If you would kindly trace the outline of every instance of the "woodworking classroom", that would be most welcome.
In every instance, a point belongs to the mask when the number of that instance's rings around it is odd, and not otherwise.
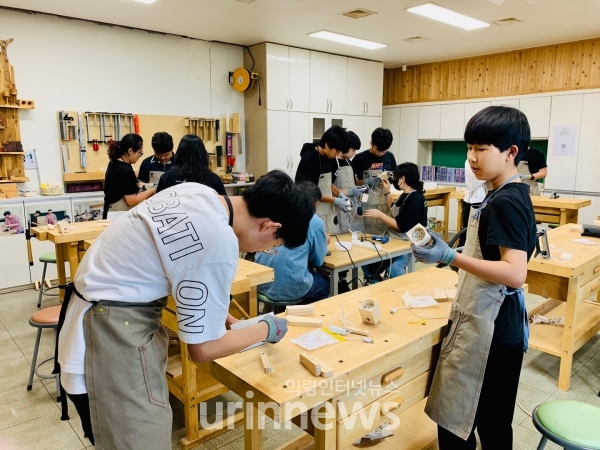
[[[0,0],[0,450],[161,450],[174,449],[321,450],[600,449],[600,0]]]

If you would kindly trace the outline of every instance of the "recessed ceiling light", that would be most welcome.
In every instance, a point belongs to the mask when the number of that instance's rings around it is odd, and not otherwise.
[[[318,32],[310,33],[309,36],[328,40],[336,42],[359,47],[373,50],[387,47],[387,44],[383,44],[366,40],[361,39],[327,31],[320,31]]]
[[[432,3],[428,3],[417,7],[408,8],[407,11],[426,17],[452,25],[468,30],[471,30],[490,26],[490,24],[455,12]]]
[[[133,0],[135,1],[148,4],[154,3],[157,0]]]

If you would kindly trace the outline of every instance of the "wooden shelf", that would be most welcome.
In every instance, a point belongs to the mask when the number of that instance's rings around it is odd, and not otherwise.
[[[63,173],[63,181],[67,183],[73,182],[94,181],[105,181],[105,172],[90,172],[88,173]]]
[[[530,347],[559,357],[563,356],[562,348],[564,328],[545,324],[535,324],[530,327],[531,330],[529,344]],[[574,352],[590,339],[588,335],[594,336],[600,329],[600,306],[587,303],[579,303],[577,312],[574,342]],[[565,317],[566,311],[566,302],[562,302],[555,308],[544,313],[545,317]]]
[[[23,104],[17,105],[0,105],[0,108],[19,109],[35,109],[35,105],[33,101],[27,100],[18,100]]]
[[[25,182],[30,181],[29,178],[25,177],[18,177],[18,179],[12,180],[0,180],[0,183],[21,183]]]
[[[24,155],[25,152],[0,152],[0,156],[7,155]]]

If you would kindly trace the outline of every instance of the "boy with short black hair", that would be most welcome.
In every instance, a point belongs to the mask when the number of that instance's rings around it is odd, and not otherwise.
[[[470,167],[477,178],[487,182],[488,192],[480,207],[471,211],[466,243],[462,254],[458,253],[431,231],[435,245],[411,248],[417,260],[426,263],[440,262],[453,265],[460,269],[457,295],[454,301],[426,409],[427,414],[438,424],[438,442],[441,450],[474,449],[476,445],[475,428],[480,438],[483,449],[511,449],[513,439],[512,424],[523,354],[528,345],[529,329],[522,288],[527,275],[527,264],[535,246],[536,224],[528,186],[521,181],[516,168],[529,145],[530,131],[526,116],[517,109],[493,105],[477,113],[467,124],[465,132]]]
[[[157,132],[152,136],[151,144],[155,154],[147,158],[141,163],[138,178],[140,181],[157,185],[162,174],[168,171],[172,168],[174,157],[173,149],[174,145],[172,136],[165,132]]]

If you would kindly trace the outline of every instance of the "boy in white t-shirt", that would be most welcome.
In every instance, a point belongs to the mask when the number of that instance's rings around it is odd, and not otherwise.
[[[265,316],[258,324],[239,330],[227,330],[226,326],[238,321],[228,313],[230,287],[236,273],[239,252],[256,252],[284,244],[292,248],[304,243],[315,205],[308,195],[297,188],[291,178],[281,171],[272,171],[262,177],[239,197],[218,196],[210,187],[195,183],[184,183],[165,190],[133,208],[108,227],[99,237],[83,258],[74,281],[74,289],[59,336],[58,361],[61,366],[61,384],[77,408],[86,434],[99,449],[165,448],[171,448],[172,413],[168,401],[168,389],[165,378],[167,359],[168,336],[160,321],[169,293],[175,298],[180,340],[188,344],[189,357],[198,362],[205,362],[233,354],[259,341],[278,342],[287,332],[287,320],[273,316]]]

